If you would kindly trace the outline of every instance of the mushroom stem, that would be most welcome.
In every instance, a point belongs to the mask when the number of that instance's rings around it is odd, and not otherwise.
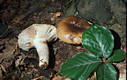
[[[31,26],[27,28],[19,34],[18,39],[18,41],[19,47],[23,49],[23,50],[27,50],[27,52],[30,48],[35,47],[37,51],[39,58],[39,64],[40,68],[42,66],[47,67],[49,60],[49,51],[47,43],[51,41],[55,41],[57,38],[56,34],[56,30],[55,26],[46,24],[35,24],[31,25]]]
[[[35,39],[34,41],[34,45],[38,53],[39,59],[39,66],[41,67],[43,65],[47,66],[49,61],[49,51],[48,46],[46,40],[40,39]]]

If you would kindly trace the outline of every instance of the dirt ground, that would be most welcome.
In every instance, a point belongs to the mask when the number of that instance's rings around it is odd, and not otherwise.
[[[45,69],[39,67],[38,64],[38,56],[35,48],[30,49],[29,51],[25,51],[19,48],[17,44],[17,37],[20,32],[31,25],[32,24],[38,23],[39,24],[43,24],[43,23],[55,25],[61,20],[63,15],[64,15],[64,10],[67,6],[72,0],[49,0],[51,1],[45,0],[0,0],[0,20],[2,20],[8,27],[9,28],[7,36],[4,36],[6,37],[0,39],[0,80],[72,80],[70,79],[60,75],[59,72],[61,64],[65,62],[68,58],[70,58],[74,55],[79,52],[83,52],[85,51],[83,47],[80,45],[76,45],[68,44],[58,39],[57,41],[49,43],[50,55],[50,59],[49,66]],[[123,61],[122,63],[116,64],[118,69],[125,74],[125,71],[126,61]],[[126,48],[125,43],[126,45],[125,39],[122,43],[121,47],[126,53]],[[88,79],[89,80],[95,80],[95,76],[93,76]],[[36,1],[40,1],[39,3]]]

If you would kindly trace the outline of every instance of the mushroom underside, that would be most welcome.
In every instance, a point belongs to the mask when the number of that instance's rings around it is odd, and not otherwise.
[[[56,30],[55,26],[46,24],[34,24],[32,25],[21,32],[18,37],[18,43],[20,48],[24,50],[28,51],[30,48],[35,47],[38,53],[39,59],[39,66],[48,65],[49,59],[49,51],[47,43],[51,41],[55,41],[57,38],[56,34]]]

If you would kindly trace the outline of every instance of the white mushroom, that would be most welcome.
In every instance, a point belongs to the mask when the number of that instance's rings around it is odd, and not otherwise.
[[[56,30],[55,26],[46,24],[34,24],[32,25],[21,32],[18,37],[18,43],[20,48],[24,50],[28,51],[30,48],[35,47],[38,53],[39,59],[39,64],[40,68],[42,66],[47,66],[49,61],[49,51],[48,47],[47,42],[54,40],[55,40],[57,39],[56,34]]]

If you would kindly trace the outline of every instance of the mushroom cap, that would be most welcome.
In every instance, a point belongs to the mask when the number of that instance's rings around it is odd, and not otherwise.
[[[90,24],[87,24],[89,23],[85,20],[81,18],[74,16],[69,16],[63,19],[57,24],[57,28],[56,33],[57,31],[57,37],[61,40],[68,43],[75,44],[81,44],[81,41],[82,33],[89,28],[90,28]]]
[[[56,34],[56,30],[55,26],[47,24],[34,24],[32,25],[21,32],[18,37],[18,41],[19,47],[23,49],[24,50],[28,51],[30,49],[28,48],[34,47],[34,41],[40,39],[44,41],[47,41],[48,42],[52,40],[56,40],[57,39]]]

